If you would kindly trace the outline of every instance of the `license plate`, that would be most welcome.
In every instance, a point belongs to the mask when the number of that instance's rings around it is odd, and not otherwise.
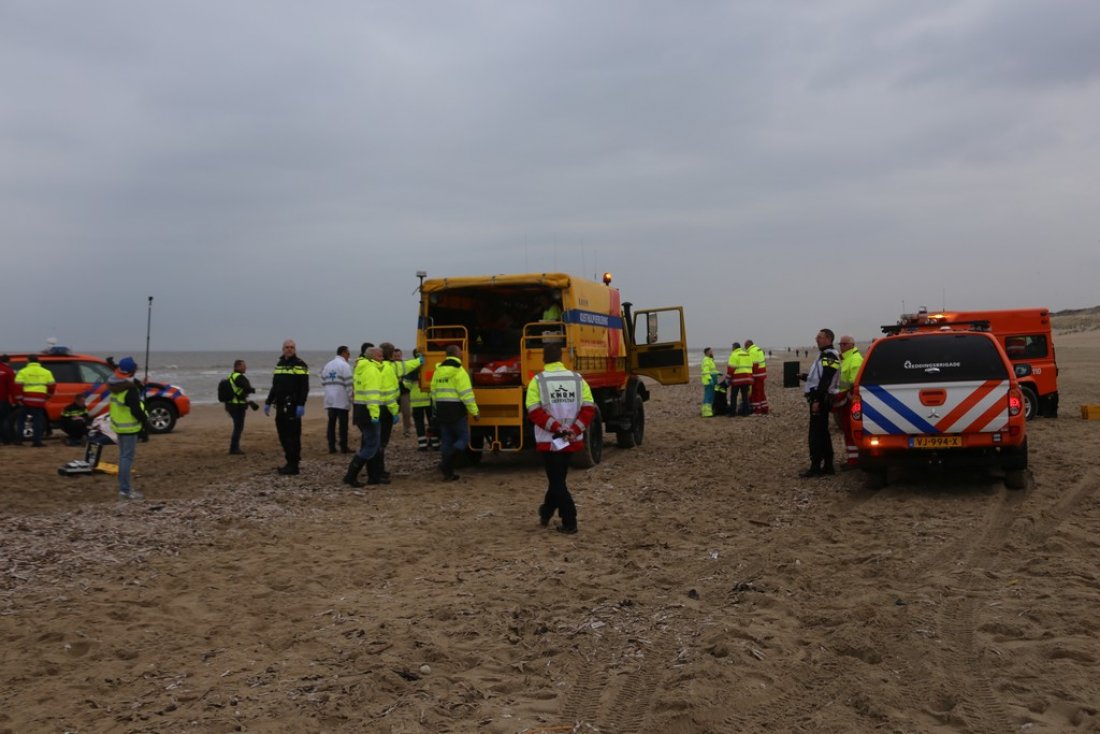
[[[914,437],[910,439],[910,448],[916,448],[934,449],[943,448],[957,448],[963,446],[962,437],[956,435],[954,436],[938,436]]]

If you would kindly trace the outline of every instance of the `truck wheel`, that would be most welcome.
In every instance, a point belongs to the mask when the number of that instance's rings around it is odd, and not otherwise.
[[[631,428],[624,431],[616,431],[617,445],[621,448],[633,448],[641,445],[644,439],[645,421],[644,401],[641,396],[635,394],[631,414]]]
[[[583,450],[574,453],[572,465],[579,468],[590,468],[600,463],[602,457],[603,439],[603,423],[598,407],[591,424],[585,433],[585,441]]]
[[[1029,421],[1039,416],[1039,400],[1037,394],[1034,389],[1029,386],[1021,385],[1021,391],[1023,395],[1024,405],[1024,411],[1025,419]]]
[[[148,431],[153,434],[164,434],[169,433],[173,430],[177,420],[177,414],[174,405],[169,401],[157,399],[146,404],[146,411],[148,419]]]
[[[1005,471],[1004,481],[1007,489],[1014,490],[1022,490],[1027,488],[1027,472],[1023,469],[1011,469]]]

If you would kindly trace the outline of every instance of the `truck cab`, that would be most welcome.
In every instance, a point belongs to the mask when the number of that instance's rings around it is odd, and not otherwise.
[[[517,451],[534,446],[532,428],[525,411],[526,385],[543,369],[542,350],[547,342],[561,345],[564,365],[582,374],[592,390],[598,413],[587,433],[585,451],[580,453],[579,463],[593,465],[601,461],[604,431],[614,432],[619,447],[632,448],[644,441],[645,408],[650,392],[640,377],[647,376],[664,385],[688,383],[686,336],[683,309],[678,306],[638,310],[623,302],[608,273],[602,283],[558,273],[423,279],[416,344],[426,363],[419,376],[421,389],[428,390],[435,367],[444,359],[447,346],[458,346],[471,377],[481,420],[471,425],[470,457],[477,461],[483,451]]]

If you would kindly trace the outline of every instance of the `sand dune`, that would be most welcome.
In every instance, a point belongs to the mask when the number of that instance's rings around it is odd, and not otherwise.
[[[320,409],[310,405],[303,476],[278,479],[271,471],[280,461],[272,422],[250,413],[242,458],[225,455],[230,425],[218,408],[201,409],[171,434],[138,446],[139,485],[149,501],[119,505],[111,477],[60,479],[54,469],[75,453],[52,440],[48,449],[0,447],[4,478],[0,490],[0,732],[579,732],[688,734],[730,732],[1100,732],[1100,621],[1099,422],[1077,418],[1077,404],[1099,402],[1100,332],[1080,332],[1059,339],[1063,417],[1030,423],[1033,480],[1024,492],[1009,492],[997,478],[971,474],[910,474],[881,492],[868,491],[856,472],[811,482],[796,478],[805,461],[805,409],[797,394],[779,388],[779,360],[772,360],[772,417],[700,420],[696,385],[653,390],[645,446],[627,451],[609,446],[599,467],[569,477],[580,508],[580,534],[566,537],[537,527],[536,510],[545,482],[534,456],[493,457],[452,485],[437,481],[431,460],[398,435],[390,455],[395,482],[381,491],[349,492],[338,483],[347,462],[324,453]]]

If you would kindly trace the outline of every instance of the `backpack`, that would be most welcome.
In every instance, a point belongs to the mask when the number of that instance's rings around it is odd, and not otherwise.
[[[235,396],[232,384],[228,378],[224,378],[218,383],[217,390],[217,398],[220,403],[228,403],[232,401]]]

